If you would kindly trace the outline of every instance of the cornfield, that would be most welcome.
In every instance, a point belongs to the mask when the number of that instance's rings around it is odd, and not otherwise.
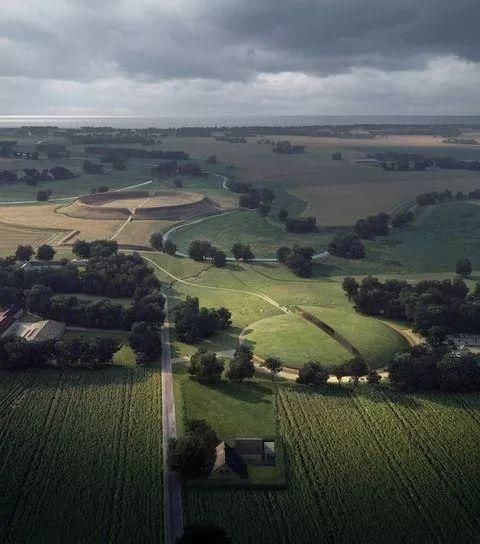
[[[157,370],[116,368],[103,371],[70,370],[60,371],[51,369],[0,373],[0,540],[3,544],[33,542],[63,543],[70,542],[95,543],[161,542],[163,533],[161,431],[161,378]]]
[[[480,531],[478,512],[480,508],[480,396],[431,394],[407,395],[380,389],[363,388],[356,394],[347,389],[333,388],[321,393],[284,386],[279,388],[277,399],[277,425],[285,446],[288,481],[288,490],[252,491],[189,489],[185,502],[187,522],[208,520],[226,528],[235,543],[362,543],[478,543]]]

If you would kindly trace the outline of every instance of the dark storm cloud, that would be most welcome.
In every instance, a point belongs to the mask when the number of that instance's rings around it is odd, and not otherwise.
[[[258,73],[303,72],[322,76],[360,67],[378,68],[384,71],[420,69],[433,57],[452,55],[476,62],[480,56],[478,25],[480,18],[480,2],[476,0],[208,0],[67,1],[53,0],[3,0],[0,15],[0,70],[2,75],[86,81],[117,75],[149,82],[172,78],[247,81]]]

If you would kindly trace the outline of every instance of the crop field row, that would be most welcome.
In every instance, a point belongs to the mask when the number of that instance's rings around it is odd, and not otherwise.
[[[477,484],[480,459],[480,396],[448,396],[432,394],[409,396],[388,391],[364,388],[356,394],[344,389],[333,388],[320,394],[283,385],[278,388],[277,409],[277,425],[285,447],[289,489],[284,491],[188,490],[185,503],[187,522],[209,520],[225,527],[237,543],[273,541],[281,543],[380,543],[468,543],[477,541],[480,524],[477,513],[480,506],[480,492]]]
[[[0,377],[0,485],[2,491],[0,501],[0,542],[5,543],[46,542],[53,543],[76,542],[88,543],[107,542],[125,543],[134,541],[157,542],[162,541],[162,482],[160,373],[153,369],[132,369],[120,367],[103,371],[57,370],[34,370],[17,373],[2,371]]]

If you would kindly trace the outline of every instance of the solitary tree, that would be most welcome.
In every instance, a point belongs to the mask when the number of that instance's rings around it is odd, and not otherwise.
[[[45,261],[49,261],[52,260],[56,252],[56,251],[52,246],[47,244],[42,244],[44,245],[39,246],[37,250],[36,255],[37,259]]]
[[[319,363],[314,361],[308,361],[299,371],[298,377],[296,380],[297,383],[307,385],[313,385],[317,386],[326,384],[328,380],[329,374],[327,370]]]
[[[250,379],[254,376],[255,368],[253,361],[253,350],[248,346],[242,343],[235,351],[233,359],[225,376],[232,382],[241,382],[245,379]]]
[[[376,385],[380,382],[382,378],[380,374],[375,370],[371,370],[367,375],[366,378],[368,383],[372,385]]]
[[[359,381],[361,376],[365,376],[368,372],[368,367],[365,361],[359,357],[355,357],[347,363],[345,368],[346,372],[350,375],[352,380],[353,386],[355,388]]]
[[[163,236],[161,233],[157,232],[158,233],[153,233],[150,237],[150,244],[155,250],[160,251],[163,249]]]
[[[80,258],[82,259],[86,259],[90,257],[91,249],[90,244],[84,240],[76,240],[73,245],[72,248],[72,252]]]
[[[218,360],[215,352],[209,352],[202,348],[190,357],[190,364],[188,368],[188,373],[193,376],[195,376],[200,379],[204,379],[209,382],[213,383],[219,380],[224,370],[224,366],[223,362]]]
[[[219,267],[224,267],[226,264],[226,254],[222,251],[215,248],[212,254],[211,258],[214,265],[214,266]]]
[[[174,256],[177,250],[177,246],[170,240],[168,239],[164,242],[163,247],[163,252],[166,254]]]
[[[470,260],[466,258],[457,261],[456,266],[456,270],[455,268],[456,273],[463,277],[467,277],[471,275],[473,268]]]
[[[28,245],[19,245],[16,250],[15,253],[15,257],[17,261],[21,261],[25,262],[30,260],[34,253],[32,246]]]
[[[278,357],[269,357],[265,359],[265,367],[270,371],[272,380],[273,381],[276,375],[283,370],[283,365],[281,361]]]

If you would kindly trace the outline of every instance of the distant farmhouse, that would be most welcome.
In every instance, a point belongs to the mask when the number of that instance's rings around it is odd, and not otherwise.
[[[30,342],[34,341],[39,342],[47,340],[59,340],[65,332],[66,326],[64,323],[52,320],[44,320],[36,322],[21,322],[20,319],[24,313],[23,309],[13,306],[6,309],[0,308],[0,337],[14,335],[24,339]]]
[[[208,479],[219,480],[244,479],[248,478],[248,464],[259,466],[275,466],[276,462],[275,449],[275,445],[274,441],[265,441],[260,438],[236,438],[234,448],[225,442],[220,443],[216,448],[216,456],[215,461]]]

